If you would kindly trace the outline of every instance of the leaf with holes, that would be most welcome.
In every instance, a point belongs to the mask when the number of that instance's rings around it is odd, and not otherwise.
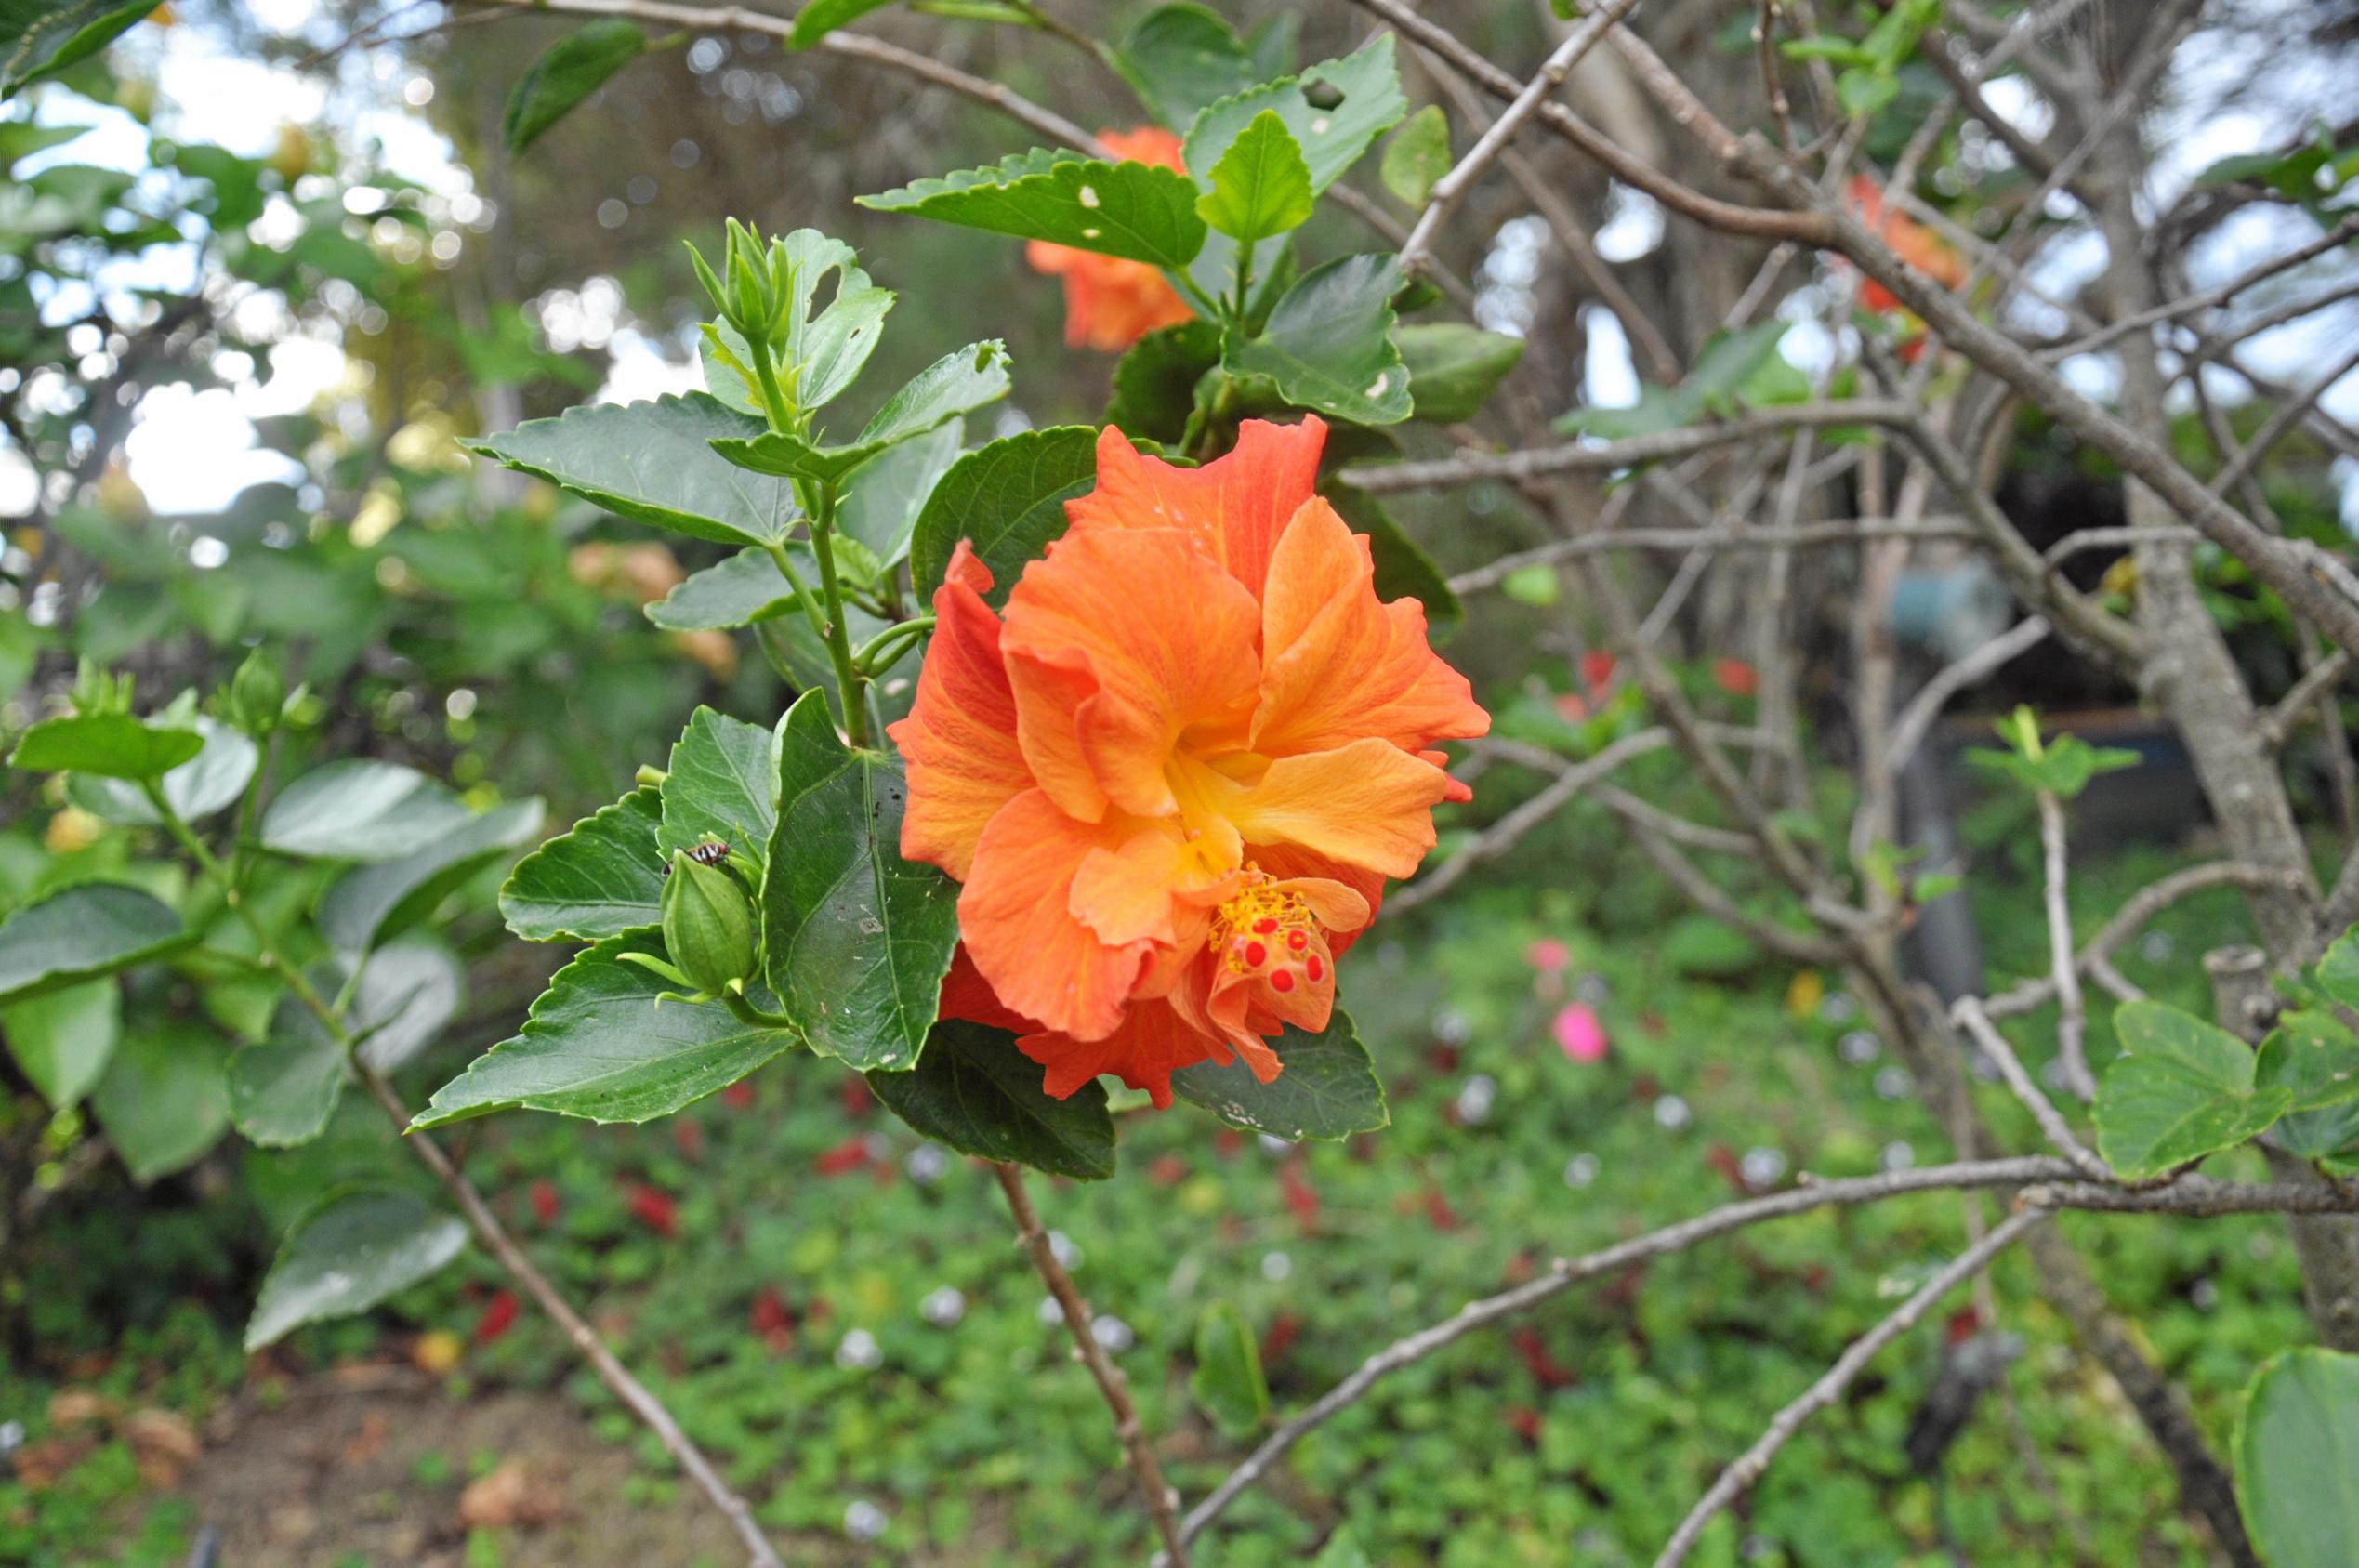
[[[468,1232],[460,1219],[441,1213],[414,1193],[397,1188],[374,1186],[344,1189],[331,1194],[299,1219],[288,1235],[263,1283],[244,1341],[250,1354],[303,1324],[359,1313],[439,1272],[464,1250]]]
[[[1052,1099],[1044,1091],[1042,1069],[1020,1052],[1012,1034],[963,1021],[946,1021],[934,1025],[915,1070],[872,1070],[865,1078],[884,1106],[922,1135],[969,1156],[1021,1164],[1050,1174],[1084,1180],[1104,1179],[1115,1170],[1114,1132],[1104,1088],[1093,1080],[1064,1100]]]
[[[936,1015],[940,986],[957,939],[956,886],[935,868],[903,860],[898,848],[906,786],[897,761],[884,753],[849,749],[838,738],[823,693],[805,692],[780,723],[777,756],[780,807],[761,902],[767,980],[785,1013],[818,1048],[859,1069],[905,1070],[916,1063]]]
[[[1232,332],[1224,344],[1224,366],[1235,376],[1266,376],[1290,404],[1361,424],[1381,426],[1405,420],[1413,411],[1408,372],[1390,338],[1395,317],[1390,301],[1402,283],[1397,258],[1385,254],[1341,257],[1305,274],[1277,303],[1260,335],[1247,339]]]
[[[1294,1141],[1308,1140],[1333,1140],[1388,1126],[1389,1112],[1368,1052],[1356,1035],[1349,1017],[1338,1010],[1324,1032],[1314,1035],[1288,1026],[1271,1044],[1284,1066],[1276,1080],[1262,1085],[1241,1061],[1225,1065],[1206,1061],[1173,1074],[1171,1083],[1177,1095],[1206,1110],[1229,1125]]]
[[[903,213],[1175,269],[1185,267],[1203,246],[1206,227],[1195,211],[1199,190],[1184,173],[1135,162],[1108,163],[1068,151],[1036,149],[983,167],[964,171],[859,199],[859,204],[875,210]]]
[[[1333,184],[1383,132],[1401,121],[1408,108],[1401,90],[1392,34],[1383,32],[1352,55],[1310,67],[1298,75],[1256,86],[1206,106],[1187,131],[1182,159],[1197,180],[1208,180],[1212,168],[1262,112],[1275,112],[1304,156],[1314,194]]]
[[[512,932],[527,941],[593,941],[658,925],[664,856],[660,842],[661,794],[648,785],[581,821],[520,861],[500,890],[500,913]]]
[[[911,552],[914,586],[923,600],[940,586],[957,542],[966,538],[995,581],[987,600],[1001,605],[1026,563],[1038,558],[1066,528],[1065,503],[1095,486],[1097,431],[1092,428],[1069,426],[1029,431],[989,443],[962,456],[937,484],[916,520]]]

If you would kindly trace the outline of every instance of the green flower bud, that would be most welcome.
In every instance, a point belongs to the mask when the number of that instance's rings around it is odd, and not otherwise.
[[[280,724],[286,699],[284,679],[273,662],[258,648],[248,654],[231,680],[228,696],[228,718],[237,729],[257,739],[270,734]]]
[[[699,992],[717,995],[752,976],[758,956],[758,941],[752,908],[742,886],[728,871],[700,863],[685,850],[675,851],[661,902],[661,925],[670,962]]]

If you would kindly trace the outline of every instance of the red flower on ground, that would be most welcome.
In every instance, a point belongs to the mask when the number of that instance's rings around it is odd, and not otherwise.
[[[1193,311],[1153,264],[1034,240],[1026,245],[1026,260],[1035,270],[1061,277],[1066,299],[1066,340],[1069,345],[1118,353],[1148,333],[1191,320]],[[1101,131],[1098,142],[1113,158],[1178,170],[1182,168],[1180,138],[1161,127],[1143,126],[1126,132]]]
[[[495,1292],[478,1320],[472,1332],[473,1340],[478,1346],[490,1344],[504,1335],[512,1325],[520,1313],[520,1301],[512,1291],[504,1288]]]
[[[678,1235],[677,1200],[663,1191],[643,1183],[635,1185],[630,1192],[628,1205],[633,1216],[667,1240],[676,1240]]]
[[[1377,599],[1369,545],[1311,492],[1325,427],[1313,417],[1290,428],[1249,420],[1231,455],[1192,470],[1139,455],[1115,429],[1100,437],[1097,489],[1069,504],[1070,531],[1024,572],[999,616],[984,601],[992,575],[962,542],[933,603],[938,622],[911,714],[891,728],[909,776],[901,850],[959,879],[962,948],[943,986],[942,1014],[1013,1029],[1058,1098],[1109,1073],[1168,1105],[1172,1073],[1203,1061],[1243,1060],[1264,1083],[1281,1069],[1266,1040],[1285,1025],[1324,1030],[1334,1001],[1334,962],[1372,916],[1385,878],[1408,876],[1435,842],[1431,808],[1469,795],[1443,770],[1434,741],[1483,734],[1489,723],[1464,679],[1431,652],[1418,602]]]

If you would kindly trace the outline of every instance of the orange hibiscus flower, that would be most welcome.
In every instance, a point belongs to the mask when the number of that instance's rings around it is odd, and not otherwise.
[[[1062,277],[1067,307],[1066,341],[1071,346],[1119,352],[1150,332],[1190,320],[1193,312],[1160,271],[1151,264],[1033,240],[1026,246],[1026,258],[1035,270]],[[1127,132],[1100,132],[1098,142],[1115,159],[1181,170],[1181,138],[1162,127],[1141,126]]]
[[[1868,176],[1854,175],[1848,183],[1847,195],[1853,211],[1904,263],[1949,289],[1961,287],[1969,275],[1964,260],[1955,247],[1934,231],[1912,219],[1896,207],[1887,209],[1881,189]],[[1869,311],[1880,313],[1905,310],[1900,301],[1880,282],[1862,280],[1861,305]]]
[[[1489,722],[1465,680],[1430,651],[1421,604],[1377,599],[1369,547],[1311,488],[1326,427],[1309,417],[1291,428],[1247,421],[1231,455],[1192,470],[1138,455],[1115,429],[1100,437],[1096,490],[1068,504],[1069,530],[1012,587],[1002,618],[983,601],[993,578],[963,542],[933,602],[937,623],[911,715],[892,727],[909,778],[901,849],[963,882],[958,907],[963,944],[943,992],[942,1013],[1014,1029],[1057,1098],[1108,1072],[1168,1105],[1171,1073],[1204,1061],[1243,1060],[1266,1083],[1282,1066],[1265,1041],[1284,1025],[1324,1029],[1334,1002],[1334,962],[1372,916],[1385,878],[1408,876],[1435,842],[1431,808],[1469,794],[1443,771],[1433,741],[1483,734]]]

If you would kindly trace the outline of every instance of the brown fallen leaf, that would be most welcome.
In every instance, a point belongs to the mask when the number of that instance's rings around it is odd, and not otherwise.
[[[26,1444],[15,1451],[8,1461],[16,1479],[32,1491],[38,1492],[56,1482],[87,1457],[99,1445],[99,1437],[90,1431],[56,1436]]]
[[[389,1416],[384,1411],[372,1411],[362,1416],[358,1432],[340,1451],[339,1461],[348,1467],[362,1464],[375,1457],[383,1448],[390,1430],[391,1423]]]
[[[47,1413],[50,1426],[61,1430],[86,1424],[112,1420],[120,1409],[114,1401],[93,1390],[68,1388],[59,1390],[50,1400]]]
[[[467,1528],[535,1527],[551,1522],[565,1512],[565,1496],[552,1478],[535,1473],[523,1460],[510,1457],[463,1491],[459,1502],[460,1523]]]
[[[167,1489],[177,1483],[183,1470],[197,1460],[202,1451],[201,1441],[192,1424],[181,1415],[165,1409],[149,1408],[134,1412],[121,1422],[120,1432],[132,1448],[140,1475],[152,1485]]]

